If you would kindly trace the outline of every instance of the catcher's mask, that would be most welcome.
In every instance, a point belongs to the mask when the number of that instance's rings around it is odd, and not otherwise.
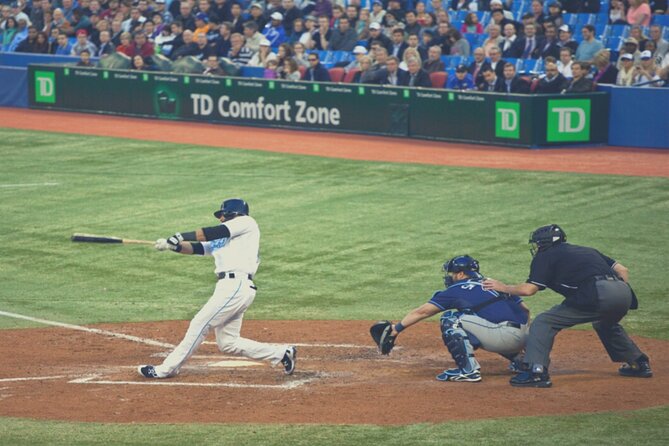
[[[550,247],[567,241],[565,232],[556,224],[552,224],[550,225],[543,226],[533,231],[530,235],[529,242],[531,246],[529,250],[534,257],[537,253]]]
[[[218,219],[223,215],[227,221],[240,215],[249,215],[249,207],[247,203],[241,199],[236,198],[223,201],[220,210],[214,212],[214,216]]]
[[[475,259],[468,255],[461,255],[453,258],[443,265],[443,271],[445,272],[444,281],[446,287],[452,286],[455,282],[449,274],[450,273],[464,272],[471,279],[478,279],[483,278],[479,272],[479,262]]]

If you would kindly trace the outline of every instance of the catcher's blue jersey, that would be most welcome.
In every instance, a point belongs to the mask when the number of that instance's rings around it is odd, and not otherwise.
[[[428,302],[443,310],[454,310],[463,311],[474,307],[498,296],[497,292],[491,290],[487,291],[483,289],[480,282],[472,281],[462,281],[456,283],[444,290],[436,292]],[[528,316],[521,306],[522,299],[516,296],[511,297],[488,305],[476,312],[478,316],[491,322],[498,323],[506,321],[510,321],[522,324],[526,324],[528,320]]]

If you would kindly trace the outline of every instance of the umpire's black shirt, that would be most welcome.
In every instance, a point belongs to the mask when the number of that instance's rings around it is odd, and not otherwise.
[[[595,276],[615,275],[612,268],[616,261],[602,254],[597,249],[565,243],[560,243],[538,252],[533,259],[530,268],[530,273],[527,282],[534,284],[541,290],[548,288],[566,297],[565,304],[576,308],[589,309],[596,307],[597,293],[594,284]]]

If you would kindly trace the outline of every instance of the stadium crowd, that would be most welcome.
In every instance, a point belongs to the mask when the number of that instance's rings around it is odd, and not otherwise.
[[[200,60],[205,74],[217,76],[229,74],[227,68],[258,67],[266,78],[314,81],[328,81],[521,93],[590,92],[598,83],[631,86],[669,86],[669,14],[666,0],[562,0],[458,0],[131,0],[19,0],[11,3],[1,0],[0,41],[2,51],[78,56],[78,66],[95,66],[94,61],[121,54],[127,57],[133,70],[152,70],[158,57],[176,61],[186,57]]]

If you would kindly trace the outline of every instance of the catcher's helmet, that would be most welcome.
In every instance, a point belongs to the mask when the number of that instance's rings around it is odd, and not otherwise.
[[[444,278],[444,282],[447,287],[452,285],[454,283],[452,278],[447,273],[452,273],[463,272],[467,274],[470,279],[478,279],[483,278],[479,272],[479,262],[475,259],[468,255],[455,256],[443,265],[443,269],[446,274]]]
[[[247,203],[241,199],[236,198],[223,201],[220,210],[214,212],[214,215],[217,219],[224,215],[226,220],[229,220],[237,216],[242,215],[249,215],[249,207]]]
[[[531,244],[531,252],[533,256],[538,252],[560,243],[566,242],[566,233],[556,224],[549,225],[543,226],[530,233],[529,243]]]

